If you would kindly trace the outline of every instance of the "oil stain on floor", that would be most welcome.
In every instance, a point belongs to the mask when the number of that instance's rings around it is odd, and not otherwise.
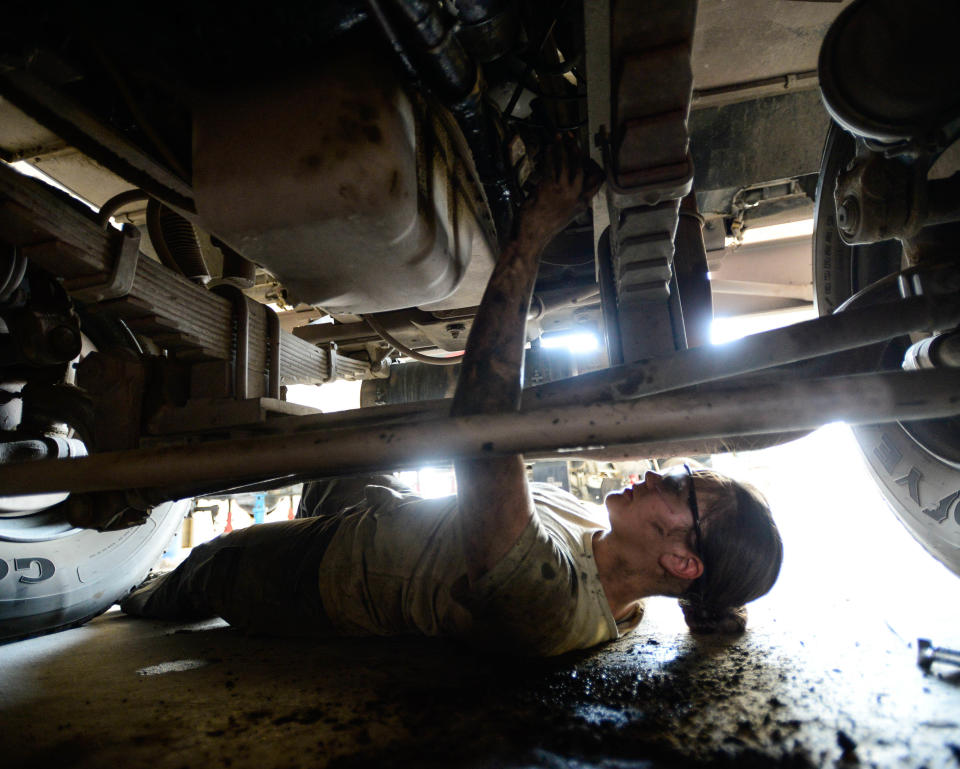
[[[734,641],[698,640],[674,621],[669,606],[654,607],[638,632],[600,650],[549,660],[517,660],[440,641],[377,639],[311,642],[247,637],[218,622],[185,626],[136,620],[112,612],[82,628],[3,647],[1,732],[6,766],[303,767],[581,767],[587,769],[697,766],[818,766],[955,767],[960,756],[960,677],[937,667],[926,674],[915,665],[915,652],[893,635],[844,624],[825,633],[805,631],[782,621],[766,621]]]

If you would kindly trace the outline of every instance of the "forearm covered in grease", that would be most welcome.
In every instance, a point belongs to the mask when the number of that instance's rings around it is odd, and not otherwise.
[[[521,210],[516,235],[499,256],[477,313],[466,350],[451,411],[452,417],[516,411],[520,404],[526,321],[542,249],[589,201],[599,185],[600,170],[583,160],[571,139],[556,144],[548,150],[544,178],[530,202]],[[496,446],[490,446],[491,457],[456,462],[460,515],[469,581],[474,582],[495,566],[514,544],[529,523],[534,511],[521,455],[496,456]]]
[[[533,240],[517,239],[509,244],[498,261],[481,303],[465,355],[451,412],[455,416],[516,410],[519,406],[525,337],[525,323],[537,269],[539,249]],[[508,551],[529,523],[532,509],[523,461],[519,454],[456,462],[456,470],[462,531],[469,581],[474,582],[491,569]]]

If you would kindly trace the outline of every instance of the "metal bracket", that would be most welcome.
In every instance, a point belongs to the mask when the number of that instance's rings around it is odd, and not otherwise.
[[[694,173],[691,157],[689,151],[679,163],[665,165],[648,168],[632,174],[636,178],[645,177],[645,182],[622,187],[614,167],[609,137],[602,132],[598,142],[602,152],[606,174],[606,184],[610,200],[617,209],[629,208],[641,205],[652,206],[668,200],[684,198],[692,189]]]
[[[330,342],[328,346],[328,372],[327,377],[324,381],[327,383],[335,381],[337,377],[337,366],[338,348],[336,342]]]
[[[109,276],[106,281],[89,285],[89,278],[76,278],[64,281],[64,287],[73,298],[85,302],[101,302],[106,300],[122,298],[128,295],[133,287],[139,258],[140,231],[133,225],[126,224],[121,228],[119,247]]]

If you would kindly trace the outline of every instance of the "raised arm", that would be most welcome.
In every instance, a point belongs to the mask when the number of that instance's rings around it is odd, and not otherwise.
[[[558,142],[545,152],[543,178],[535,194],[521,210],[515,235],[500,255],[486,289],[469,338],[450,415],[459,416],[517,410],[520,403],[526,319],[542,250],[578,212],[584,210],[600,185],[600,169],[581,156],[572,138]],[[529,523],[533,510],[521,455],[459,461],[455,465],[458,487],[459,506],[469,581],[473,583],[491,569],[508,552]]]

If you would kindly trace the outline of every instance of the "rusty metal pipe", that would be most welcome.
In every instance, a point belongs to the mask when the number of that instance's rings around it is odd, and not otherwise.
[[[523,405],[527,407],[606,399],[620,400],[644,396],[730,377],[878,343],[915,331],[953,328],[960,324],[960,299],[952,297],[919,297],[856,309],[749,336],[723,345],[698,347],[666,356],[647,359],[528,389],[523,394]]]
[[[704,221],[697,209],[695,193],[691,192],[681,200],[675,243],[674,270],[681,302],[684,326],[689,348],[710,345],[710,330],[713,317],[713,306],[706,252],[702,231]]]
[[[757,451],[802,438],[810,433],[809,429],[779,433],[700,438],[681,440],[669,439],[635,445],[628,444],[578,451],[572,459],[611,462],[633,461],[640,459],[671,457],[694,457],[731,452]],[[525,459],[529,461],[540,459],[557,460],[556,453],[550,454],[546,452],[531,451],[524,454]],[[164,501],[175,498],[171,495],[165,497]]]
[[[609,228],[599,237],[596,255],[598,279],[601,297],[601,309],[602,313],[605,348],[610,366],[618,367],[623,365],[624,359],[620,330],[619,315],[617,305],[616,284],[613,269]]]
[[[522,408],[527,409],[613,399],[618,400],[697,385],[870,345],[913,332],[949,328],[960,324],[960,301],[946,297],[924,297],[880,305],[847,310],[841,313],[746,337],[719,347],[705,347],[614,367],[525,389],[522,394]],[[437,399],[410,403],[301,417],[280,417],[270,423],[271,432],[392,423],[441,416],[449,410],[449,400]]]
[[[78,460],[40,461],[0,468],[0,488],[6,494],[72,491],[122,490],[207,482],[266,478],[292,473],[332,474],[446,462],[456,457],[480,457],[549,450],[561,454],[595,447],[726,436],[761,434],[813,428],[838,419],[857,424],[944,417],[960,414],[960,371],[920,371],[883,373],[724,388],[711,392],[683,391],[627,401],[578,404],[513,413],[427,420],[416,423],[311,432],[174,447],[106,453]]]

